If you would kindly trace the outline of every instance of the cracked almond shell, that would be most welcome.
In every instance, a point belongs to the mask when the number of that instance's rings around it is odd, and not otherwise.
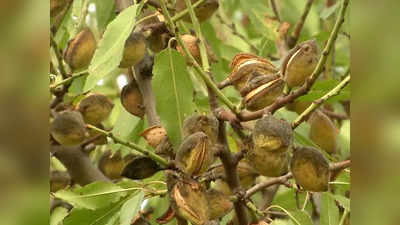
[[[221,192],[214,189],[210,189],[206,191],[206,196],[208,204],[209,210],[209,218],[210,220],[214,220],[218,219],[222,217],[231,211],[233,207],[233,203],[230,201],[229,196]]]
[[[90,124],[95,125],[99,124],[106,119],[110,114],[112,110],[114,105],[109,98],[104,95],[100,94],[91,93],[85,97],[79,102],[77,106],[77,110],[82,113],[82,115],[85,121],[86,122]]]
[[[201,174],[205,172],[214,161],[214,154],[212,150],[210,141],[207,135],[202,132],[197,132],[185,138],[182,143],[177,152],[176,157],[176,161],[179,167],[187,174],[196,176]]]
[[[250,54],[244,53],[240,53],[234,57],[230,66],[232,70],[231,74],[227,78],[231,84],[233,84],[236,90],[241,91],[245,87],[248,82],[250,77],[257,75],[273,75],[277,73],[278,69],[268,60],[258,56]]]
[[[62,145],[67,146],[76,146],[80,144],[85,140],[87,136],[86,125],[81,114],[75,111],[63,111],[55,117],[50,126],[50,132],[52,136],[56,141]]]
[[[148,128],[142,132],[141,136],[144,137],[148,144],[154,148],[158,148],[156,147],[163,142],[167,138],[167,133],[164,127],[156,125]]]
[[[173,187],[170,193],[170,197],[172,201],[172,206],[178,216],[185,219],[189,221],[195,225],[202,225],[206,224],[209,220],[209,208],[205,192],[201,184],[191,179],[179,180]]]
[[[85,28],[77,34],[75,38],[70,41],[64,55],[65,62],[71,67],[72,71],[84,69],[88,67],[91,61],[97,47],[97,43],[95,38],[92,32],[89,28]]]
[[[208,115],[196,114],[185,118],[185,119],[183,123],[183,136],[186,137],[194,133],[199,132],[204,132],[209,138],[212,144],[214,144],[217,142],[218,132],[218,121],[214,116]]]
[[[304,147],[296,149],[293,153],[293,157],[291,161],[291,171],[296,182],[298,184],[306,190],[316,192],[323,192],[328,190],[330,176],[329,163],[327,159],[316,149],[309,147]]]
[[[311,75],[318,63],[319,57],[319,49],[316,40],[312,40],[306,41],[301,43],[291,50],[285,58],[282,64],[281,68],[281,72],[285,80],[289,87],[295,87],[303,85],[306,79]]]
[[[195,36],[188,34],[183,34],[185,35],[181,35],[181,40],[182,38],[183,43],[188,49],[191,54],[196,61],[197,63],[201,64],[201,57],[199,45],[199,39]],[[211,63],[212,62],[216,62],[217,58],[208,44],[206,44],[206,49],[208,57]],[[183,47],[178,44],[176,47],[177,51],[182,54],[186,58],[187,62],[191,62],[190,58],[186,55],[184,50]]]
[[[251,80],[249,80],[247,85],[242,89],[250,89],[243,99],[244,105],[249,111],[253,111],[260,110],[271,104],[275,102],[278,97],[282,94],[284,86],[284,81],[280,78],[272,79],[276,76],[258,76]]]

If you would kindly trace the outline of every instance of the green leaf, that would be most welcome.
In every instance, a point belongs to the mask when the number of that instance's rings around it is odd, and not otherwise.
[[[122,197],[127,194],[123,189],[113,183],[100,181],[89,184],[83,187],[76,188],[72,190],[61,190],[55,193],[55,197],[59,198],[68,202],[76,207],[80,208],[84,208],[93,210],[102,208],[107,206],[111,203],[118,201]]]
[[[337,86],[337,85],[341,82],[336,80],[330,79],[331,80],[318,81],[314,84],[311,90],[305,95],[298,98],[299,101],[312,101],[316,100],[320,98],[326,94],[331,90]],[[325,102],[329,103],[350,99],[350,85],[348,85],[343,89],[342,89],[338,95],[332,97]]]
[[[92,0],[93,4],[94,2],[96,6],[96,12],[97,22],[99,30],[102,30],[107,24],[109,20],[114,12],[114,2],[116,1],[110,0]]]
[[[123,139],[123,140],[127,140],[130,135],[135,129],[141,120],[139,117],[134,116],[125,110],[125,109],[120,102],[119,100],[115,106],[114,105],[115,110],[119,110],[120,112],[115,123],[113,128],[112,133],[116,136]]]
[[[285,212],[294,223],[294,224],[299,225],[314,225],[310,216],[307,212],[296,209],[286,209],[278,205],[273,205],[268,208],[276,208],[281,210]]]
[[[122,11],[107,27],[95,53],[89,67],[89,75],[85,84],[84,91],[89,91],[95,86],[98,81],[109,74],[118,67],[122,58],[122,55],[125,43],[126,40],[132,31],[134,27],[136,19],[136,11],[138,6],[134,5]]]
[[[192,83],[186,68],[186,61],[184,57],[174,49],[165,49],[156,56],[153,71],[154,77],[152,82],[154,89],[157,105],[157,111],[165,128],[166,129],[170,140],[174,146],[178,146],[182,135],[182,127],[184,118],[192,113],[194,106],[192,99],[193,90]]]
[[[132,220],[138,213],[141,207],[144,197],[144,193],[145,192],[141,191],[139,193],[135,195],[126,202],[122,207],[120,213],[120,225],[130,225]]]
[[[350,212],[350,199],[345,197],[345,196],[329,193],[330,197],[334,199],[345,209]]]
[[[62,225],[114,225],[118,221],[120,208],[125,201],[126,200],[122,200],[122,201],[115,203],[108,204],[108,207],[96,210],[93,210],[81,208],[73,208],[71,212],[65,219]]]
[[[321,207],[320,224],[323,225],[337,225],[339,222],[339,210],[335,203],[334,199],[329,193],[325,192],[323,194],[322,192],[321,203]]]
[[[68,209],[67,209],[63,207],[58,207],[54,209],[50,216],[50,220],[49,225],[59,225],[62,223],[60,223],[68,214]]]
[[[85,76],[79,77],[77,78],[72,81],[71,85],[68,90],[68,93],[77,96],[75,95],[79,95],[83,93],[83,89],[86,81],[87,75],[83,75]]]

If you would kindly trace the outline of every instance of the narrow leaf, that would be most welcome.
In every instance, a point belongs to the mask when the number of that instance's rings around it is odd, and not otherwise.
[[[104,182],[96,182],[85,186],[86,187],[81,187],[71,190],[61,190],[55,193],[56,197],[68,202],[76,207],[84,208],[93,210],[105,207],[107,207],[110,203],[118,201],[120,198],[126,195],[126,192],[123,192],[123,189],[116,185],[112,183]]]
[[[337,225],[339,222],[339,210],[335,203],[334,198],[328,193],[322,193],[321,203],[321,209],[320,224],[323,225]]]
[[[60,223],[68,214],[68,209],[67,209],[63,207],[58,207],[54,209],[50,216],[50,225],[59,225],[62,223]]]
[[[122,207],[120,213],[120,225],[130,225],[132,220],[138,213],[141,207],[144,197],[144,193],[145,192],[141,191],[140,192],[128,200]]]
[[[154,73],[153,84],[157,105],[157,110],[164,126],[173,145],[177,146],[180,141],[182,134],[182,126],[184,118],[191,113],[193,108],[194,108],[192,100],[193,89],[189,74],[187,71],[185,58],[175,50],[170,49],[166,49],[156,56],[153,72]]]
[[[122,58],[122,55],[125,43],[126,40],[132,31],[136,20],[137,5],[134,5],[124,10],[108,25],[100,42],[89,67],[89,75],[85,84],[84,91],[88,91],[92,89],[96,84],[99,80],[106,76],[118,67]]]

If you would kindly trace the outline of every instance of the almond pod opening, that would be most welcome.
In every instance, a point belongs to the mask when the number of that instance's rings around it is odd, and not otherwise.
[[[215,160],[213,151],[212,150],[210,141],[207,135],[202,132],[197,132],[185,138],[182,143],[177,152],[176,157],[176,161],[179,167],[187,174],[196,176],[206,172],[209,167]]]
[[[144,137],[147,142],[151,147],[156,148],[164,139],[168,138],[166,130],[161,126],[154,126],[148,128],[142,132],[141,136]]]

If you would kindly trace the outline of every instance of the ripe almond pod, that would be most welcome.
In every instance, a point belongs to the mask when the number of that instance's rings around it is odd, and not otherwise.
[[[99,161],[98,166],[99,170],[107,177],[113,180],[119,179],[122,178],[121,174],[123,169],[125,165],[125,161],[124,160],[119,152],[117,153],[112,154],[111,151],[106,151],[101,157]]]
[[[85,140],[87,136],[86,125],[81,114],[75,111],[64,111],[57,115],[50,125],[50,132],[52,136],[56,141],[62,145],[67,146],[75,146],[81,144]]]
[[[179,167],[187,174],[196,176],[201,174],[205,172],[214,161],[214,153],[211,147],[210,141],[207,135],[202,132],[197,132],[185,138],[182,143],[177,152],[176,157],[176,161]]]
[[[234,85],[236,90],[241,91],[245,87],[249,80],[249,78],[259,75],[275,75],[278,71],[272,63],[266,59],[259,57],[255,55],[244,53],[240,53],[234,57],[230,66],[232,70],[231,74],[223,81],[221,82],[221,86],[224,87],[230,85]]]
[[[185,219],[189,221],[195,225],[202,225],[206,224],[209,220],[209,215],[208,204],[205,192],[200,183],[191,179],[179,180],[175,185],[174,185],[170,194],[170,197],[172,201],[172,206],[178,216]]]
[[[139,88],[135,80],[132,80],[130,83],[124,86],[121,92],[121,102],[124,108],[130,113],[138,117],[143,118],[144,114],[145,114],[145,110],[143,106],[143,98]]]
[[[85,97],[78,103],[77,107],[76,107],[79,112],[81,112],[85,121],[86,122],[90,124],[95,125],[99,124],[107,118],[110,114],[112,110],[114,105],[109,98],[104,95],[91,93]]]
[[[290,51],[284,60],[281,67],[281,73],[287,83],[289,87],[295,87],[303,85],[305,81],[312,73],[318,63],[319,57],[319,48],[315,39],[303,42],[298,45]]]
[[[163,140],[167,138],[167,133],[165,129],[161,126],[154,126],[148,128],[142,132],[141,136],[145,138],[148,144],[154,148],[157,148],[158,145],[163,142]]]
[[[195,114],[191,116],[186,118],[185,119],[183,123],[183,136],[186,137],[197,132],[204,132],[209,138],[212,144],[214,144],[217,142],[218,132],[218,121],[214,116],[208,115]]]
[[[301,113],[311,105],[311,102],[305,101],[295,101],[286,105],[286,109],[290,111],[295,112],[300,115]]]
[[[337,139],[339,131],[334,124],[331,119],[322,112],[318,110],[313,113],[308,121],[310,125],[310,131],[309,135],[310,139],[322,149],[326,151],[327,153],[331,154],[336,153],[337,149]]]
[[[291,162],[291,171],[296,182],[298,184],[306,190],[316,192],[323,192],[328,190],[330,175],[329,164],[326,158],[316,149],[309,147],[303,147],[294,150],[293,155]]]
[[[133,32],[128,38],[125,43],[122,59],[120,63],[119,67],[123,68],[127,68],[133,66],[134,66],[141,61],[142,61],[146,53],[146,45],[145,38],[142,33],[134,32]]]
[[[195,14],[200,23],[201,22],[208,20],[215,12],[218,9],[219,5],[218,0],[207,0],[194,9]],[[186,9],[187,8],[185,0],[177,0],[175,6],[177,14],[178,13]],[[191,23],[191,18],[189,14],[186,14],[182,19],[183,21]],[[191,3],[193,4],[198,1],[196,0],[191,0]]]
[[[188,49],[192,56],[193,56],[197,63],[201,64],[201,56],[199,46],[199,39],[196,37],[192,35],[188,34],[185,34],[181,36],[181,38],[184,44]],[[206,49],[208,57],[211,63],[212,62],[216,62],[217,58],[213,52],[210,46],[206,44]],[[183,47],[179,45],[176,46],[177,51],[181,53],[184,57],[185,56],[187,61],[189,62],[191,61],[189,57],[185,54]]]
[[[60,171],[51,171],[50,176],[50,192],[56,192],[59,190],[64,189],[70,185],[71,183],[71,178],[68,172]]]
[[[50,0],[50,16],[53,17],[57,16],[60,12],[64,9],[68,2],[68,0]]]
[[[152,176],[157,172],[161,170],[161,167],[153,160],[147,157],[140,156],[135,158],[128,163],[123,170],[121,174],[124,177],[132,179],[144,179]]]
[[[260,174],[264,176],[271,177],[277,177],[282,175],[288,172],[289,157],[288,152],[269,151],[265,151],[261,149],[255,152],[255,149],[251,149],[246,155],[246,159],[250,162],[253,168]]]
[[[248,188],[254,184],[256,178],[259,174],[255,171],[253,167],[251,167],[247,160],[243,159],[238,163],[237,170],[241,187],[244,188]],[[224,168],[222,164],[219,164],[214,167],[214,165],[211,171],[213,177],[220,177],[225,180],[225,173]]]
[[[271,115],[266,115],[256,121],[252,137],[254,148],[252,151],[259,152],[262,154],[262,152],[285,152],[292,146],[293,142],[293,131],[290,124],[288,122],[276,118]]]
[[[253,111],[260,110],[273,103],[282,93],[284,86],[284,81],[279,77],[272,75],[265,76],[257,76],[253,78],[249,79],[248,83],[246,85],[241,91],[242,96],[244,96],[243,100],[243,104],[248,110]]]
[[[83,69],[87,68],[91,61],[95,51],[97,47],[97,43],[95,38],[92,32],[89,28],[85,28],[77,34],[77,36],[68,43],[68,46],[64,54],[65,61],[74,71]]]
[[[218,219],[222,217],[231,211],[233,207],[233,203],[230,201],[229,196],[221,192],[214,189],[211,189],[207,190],[206,195],[207,200],[209,209],[209,218],[210,220],[214,220]]]

